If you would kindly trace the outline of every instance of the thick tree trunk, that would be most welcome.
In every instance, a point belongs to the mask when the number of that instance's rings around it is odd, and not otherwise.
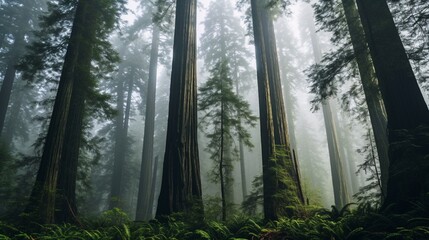
[[[29,214],[33,218],[42,223],[53,223],[54,221],[56,191],[59,162],[61,158],[65,136],[74,80],[75,68],[78,62],[78,57],[80,49],[81,40],[86,27],[87,27],[86,17],[89,3],[86,1],[79,1],[77,8],[70,38],[66,54],[60,79],[59,86],[45,142],[41,161],[34,186],[27,206],[25,212]]]
[[[389,176],[387,184],[387,192],[384,206],[394,203],[401,205],[412,200],[423,200],[429,189],[429,167],[424,162],[424,155],[429,153],[429,146],[424,141],[424,134],[417,136],[422,131],[429,131],[424,129],[418,130],[418,126],[429,125],[429,111],[418,85],[392,17],[387,4],[384,0],[373,1],[365,0],[357,0],[358,9],[374,65],[386,111],[388,122],[387,127],[389,143]],[[404,143],[395,146],[398,142],[409,141],[414,139],[414,143],[408,148]],[[410,155],[410,148],[413,144],[422,146],[412,150],[413,156]],[[398,211],[402,211],[401,206],[398,206]],[[406,131],[408,136],[403,136]]]
[[[91,63],[93,55],[93,47],[96,35],[96,22],[97,10],[93,1],[88,8],[88,13],[86,16],[86,22],[87,26],[82,35],[85,40],[81,42],[78,56],[79,60],[75,68],[74,77],[74,81],[65,135],[65,140],[63,144],[63,150],[61,160],[59,164],[59,171],[57,183],[57,192],[56,207],[55,222],[59,223],[68,222],[74,222],[78,221],[77,216],[76,191],[76,186],[80,148],[83,130],[83,125],[85,114],[85,101],[87,97],[87,93],[91,80]]]
[[[176,3],[176,16],[171,85],[170,90],[169,112],[167,134],[166,148],[164,162],[162,183],[161,190],[158,202],[157,214],[158,216],[170,214],[174,212],[189,210],[194,204],[201,201],[202,196],[197,138],[197,105],[196,64],[196,0],[181,0]]]
[[[152,216],[153,201],[150,201],[152,181],[153,169],[153,153],[154,135],[155,113],[156,88],[159,47],[159,41],[160,33],[158,27],[154,24],[153,31],[149,73],[146,103],[145,124],[141,166],[138,196],[137,204],[136,217],[137,221],[149,220]]]
[[[290,143],[291,153],[295,166],[297,177],[298,182],[298,186],[301,186],[301,179],[299,169],[299,163],[297,155],[297,150],[295,129],[294,118],[294,110],[293,105],[297,102],[292,95],[292,88],[291,83],[286,74],[289,69],[283,67],[280,72],[281,72],[281,76],[283,92],[283,96],[286,113],[286,118],[288,134]],[[287,60],[285,54],[279,54],[279,62],[280,66],[287,66]],[[300,201],[304,201],[304,195],[302,187],[298,187],[299,194],[303,200]]]
[[[370,56],[369,49],[365,42],[365,34],[361,24],[355,0],[342,0],[343,7],[353,47],[360,74],[371,123],[373,129],[381,171],[381,179],[382,185],[381,192],[384,199],[387,188],[388,171],[389,167],[387,128],[387,121],[385,113],[383,101],[381,99],[378,83]]]
[[[285,168],[294,180],[299,190],[296,169],[290,155],[290,149],[287,134],[287,130],[281,86],[275,38],[272,19],[264,1],[251,0],[251,2],[257,68],[260,114],[261,138],[262,155],[263,167],[264,199],[264,213],[266,219],[277,219],[280,213],[279,209],[284,205],[294,205],[293,199],[282,199],[283,203],[279,204],[279,199],[275,197],[279,190],[285,190],[290,187],[281,183],[279,177],[276,173],[276,168]],[[279,147],[290,156],[282,159],[277,159],[278,163],[273,159]],[[296,195],[302,202],[303,198],[297,191]],[[291,161],[288,164],[284,161]]]
[[[87,77],[79,79],[75,79],[75,83],[73,89],[72,98],[69,115],[67,121],[67,126],[61,160],[59,164],[59,170],[57,184],[57,192],[55,222],[57,223],[74,222],[78,221],[77,216],[76,193],[75,194],[76,187],[78,164],[80,146],[82,134],[82,128],[84,115],[85,95],[85,90],[82,85],[86,85],[82,81],[88,81]]]

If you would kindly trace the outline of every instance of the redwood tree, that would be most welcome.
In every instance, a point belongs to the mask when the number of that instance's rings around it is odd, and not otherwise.
[[[386,1],[382,0],[375,1],[357,0],[358,8],[360,16],[378,80],[381,93],[385,106],[388,120],[387,127],[389,146],[389,157],[390,163],[385,206],[393,203],[398,205],[397,211],[406,210],[407,202],[414,200],[423,200],[429,189],[429,177],[428,173],[429,165],[425,161],[425,155],[429,155],[429,146],[427,138],[429,119],[429,111],[418,85],[406,53]]]
[[[85,106],[90,105],[102,108],[106,106],[103,102],[107,97],[96,92],[97,83],[91,71],[93,61],[97,61],[98,65],[104,64],[103,69],[108,69],[110,65],[110,60],[115,59],[115,55],[106,41],[108,33],[112,30],[117,18],[117,14],[122,1],[106,2],[94,0],[92,1],[82,1],[57,4],[62,6],[74,8],[74,17],[70,37],[66,38],[67,50],[65,54],[57,93],[47,135],[45,141],[42,157],[35,183],[25,212],[38,221],[43,223],[64,222],[76,221],[77,212],[75,190],[76,186],[80,145],[84,126]],[[47,29],[50,23],[68,21],[63,18],[68,14],[60,15],[61,8],[53,8],[50,15],[45,18]]]
[[[164,161],[161,190],[158,201],[157,216],[166,215],[176,212],[189,210],[193,205],[201,200],[202,195],[200,173],[197,138],[197,95],[196,72],[196,0],[181,0],[176,2],[176,9],[175,32],[173,51],[173,58],[170,91],[169,109],[166,146]]]
[[[260,122],[262,151],[264,194],[264,213],[266,219],[277,219],[282,213],[282,208],[286,205],[296,205],[299,200],[303,203],[303,197],[301,189],[298,182],[297,164],[292,161],[289,144],[284,106],[281,85],[274,30],[273,26],[272,13],[267,6],[268,1],[252,0],[251,3],[254,38],[255,43],[258,83]],[[286,169],[293,181],[291,181],[295,186],[283,184],[278,173],[280,169]],[[300,199],[297,201],[294,199],[283,199],[277,196],[279,192],[288,189],[293,192],[294,198]],[[287,156],[275,160],[277,151],[285,152]]]
[[[30,214],[34,215],[38,221],[45,223],[53,223],[54,221],[56,192],[59,164],[62,154],[65,135],[69,113],[71,99],[73,90],[74,78],[74,71],[79,61],[79,51],[81,40],[85,34],[85,27],[88,23],[86,17],[88,13],[90,3],[87,1],[79,1],[77,6],[71,34],[63,66],[57,94],[44,147],[41,161],[34,186],[27,207],[25,211]]]

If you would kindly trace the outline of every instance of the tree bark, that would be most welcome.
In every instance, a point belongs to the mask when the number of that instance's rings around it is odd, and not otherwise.
[[[194,204],[201,201],[202,196],[199,159],[198,153],[197,134],[197,108],[196,55],[196,0],[181,0],[176,3],[176,16],[172,71],[170,91],[169,111],[166,146],[161,190],[158,202],[157,216],[166,215],[176,212],[189,210]]]
[[[153,153],[154,135],[155,113],[156,88],[159,47],[159,41],[160,33],[158,27],[155,25],[153,26],[152,41],[148,84],[146,102],[145,124],[143,145],[139,187],[137,204],[136,217],[137,221],[149,220],[152,217],[153,201],[150,201],[153,171]]]
[[[86,16],[88,9],[89,1],[79,1],[77,7],[70,38],[67,49],[60,79],[59,86],[45,142],[41,161],[34,186],[27,206],[25,210],[31,217],[42,223],[53,223],[54,221],[56,192],[59,162],[61,159],[67,124],[74,80],[75,69],[78,62],[78,57],[80,49],[81,40],[86,26],[87,28]]]
[[[148,210],[148,214],[149,218],[151,218],[153,217],[153,213],[155,194],[156,186],[158,174],[158,164],[159,160],[157,155],[154,159],[153,169],[152,171],[153,173],[151,181],[150,196],[149,201],[149,205],[150,209]]]
[[[342,0],[345,15],[354,51],[355,56],[359,71],[367,105],[371,123],[373,129],[381,171],[381,191],[384,200],[387,189],[387,185],[389,164],[388,149],[387,126],[387,121],[385,113],[384,104],[381,98],[378,83],[370,55],[368,47],[365,42],[365,35],[364,30],[361,24],[355,0]]]
[[[347,186],[347,182],[345,177],[343,164],[340,155],[338,143],[337,127],[335,122],[333,118],[333,114],[331,108],[329,100],[322,103],[322,105],[328,143],[330,161],[332,178],[334,193],[335,204],[338,209],[340,209],[350,202]]]
[[[110,194],[109,205],[109,209],[112,209],[116,207],[120,207],[119,200],[121,193],[121,183],[123,168],[123,161],[121,157],[123,150],[124,152],[125,145],[123,137],[124,125],[124,107],[125,81],[122,77],[118,80],[117,91],[117,104],[116,102],[117,115],[115,121],[115,144],[114,159],[112,173]]]
[[[386,110],[388,122],[387,127],[389,146],[389,177],[387,183],[387,192],[384,207],[393,204],[398,204],[398,211],[406,210],[399,205],[405,206],[411,200],[423,200],[429,189],[428,165],[424,163],[424,155],[429,153],[427,141],[420,142],[424,135],[418,136],[419,132],[418,126],[429,126],[429,111],[415,77],[386,1],[382,0],[375,1],[363,0],[357,0],[358,9],[373,62],[381,93]],[[417,149],[411,151],[416,156],[410,156],[410,149],[405,146],[404,141],[408,141],[416,139],[412,145],[422,145]],[[404,137],[404,131],[410,135]]]
[[[276,46],[272,18],[266,6],[266,1],[251,0],[251,4],[257,68],[258,83],[261,141],[263,167],[264,199],[264,214],[266,219],[274,220],[279,217],[281,205],[291,205],[293,200],[289,199],[281,199],[287,203],[279,204],[276,195],[280,189],[284,190],[290,187],[279,182],[279,177],[276,173],[276,168],[285,168],[295,182],[296,186],[300,189],[297,178],[296,168],[290,156],[290,150],[287,134],[287,130],[281,86]],[[290,157],[286,159],[278,159],[279,163],[274,160],[276,149],[279,147],[284,150]],[[296,195],[303,202],[303,197],[297,192]],[[289,166],[291,167],[286,168],[286,163],[283,161],[290,161]]]
[[[80,48],[78,56],[79,60],[75,68],[74,75],[74,83],[71,97],[64,142],[62,156],[59,165],[59,170],[57,184],[57,192],[56,207],[55,222],[59,223],[70,222],[78,222],[77,216],[76,190],[76,186],[78,167],[80,148],[83,131],[83,126],[85,114],[85,103],[91,80],[91,64],[93,56],[93,48],[96,36],[96,21],[99,11],[97,11],[96,4],[92,1],[88,7],[88,14],[85,16],[87,25],[82,35],[84,40],[81,41]]]

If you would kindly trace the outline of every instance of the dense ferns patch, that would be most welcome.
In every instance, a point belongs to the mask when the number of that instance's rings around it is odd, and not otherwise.
[[[117,209],[106,212],[101,219],[83,220],[79,226],[69,224],[57,225],[45,225],[35,232],[28,232],[24,226],[13,226],[4,222],[0,222],[0,239],[118,239],[122,240],[147,239],[157,240],[178,239],[216,239],[261,239],[265,240],[274,239],[301,239],[305,240],[328,239],[332,240],[351,239],[429,239],[429,203],[413,203],[414,209],[408,213],[400,214],[392,214],[377,211],[369,205],[361,205],[351,211],[347,205],[344,209],[337,209],[333,207],[331,211],[320,209],[307,209],[308,214],[300,218],[282,218],[278,221],[268,222],[243,216],[232,217],[225,222],[207,220],[199,223],[187,221],[183,214],[177,214],[158,220],[153,220],[149,222],[131,222],[124,213]]]

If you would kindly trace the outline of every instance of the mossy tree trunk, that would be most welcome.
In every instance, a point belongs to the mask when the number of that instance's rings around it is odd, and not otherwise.
[[[266,6],[267,2],[263,1],[252,0],[251,4],[257,68],[260,119],[261,143],[262,150],[264,195],[264,214],[266,219],[274,220],[278,218],[281,213],[280,209],[286,205],[296,205],[293,199],[280,199],[276,197],[279,192],[291,188],[280,181],[280,176],[276,173],[276,169],[281,168],[285,168],[292,178],[298,190],[295,194],[303,203],[303,198],[301,189],[298,183],[298,175],[290,154],[290,148],[287,133],[287,129],[279,69],[272,16],[269,10]],[[279,159],[274,159],[276,151],[279,147],[290,156]],[[281,205],[279,201],[282,201]]]

